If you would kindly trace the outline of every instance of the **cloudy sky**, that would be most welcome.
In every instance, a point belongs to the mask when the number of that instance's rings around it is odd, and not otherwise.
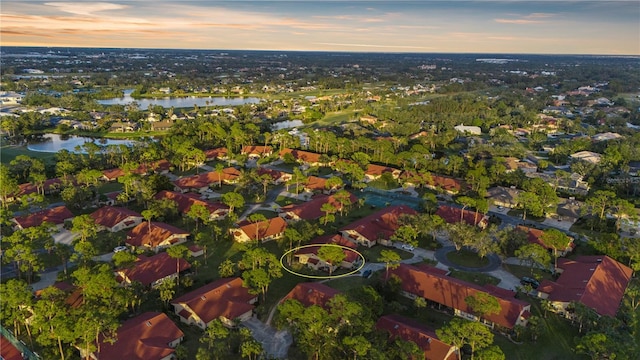
[[[3,46],[121,47],[150,48],[301,50],[390,52],[520,53],[573,54],[640,54],[640,4],[637,0],[615,1],[552,1],[548,0],[508,1],[439,1],[423,0],[401,1],[334,1],[330,0],[298,1],[190,1],[140,0],[95,2],[91,1],[68,1],[2,0],[0,8],[0,39]]]

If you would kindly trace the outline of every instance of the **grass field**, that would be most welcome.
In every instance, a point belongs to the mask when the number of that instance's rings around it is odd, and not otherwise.
[[[485,266],[489,264],[489,260],[485,257],[486,258],[480,258],[475,252],[464,249],[457,251],[452,251],[446,254],[447,259],[452,262],[459,265],[470,268],[480,268]]]
[[[540,281],[544,279],[550,280],[554,280],[552,275],[549,271],[545,271],[541,269],[535,268],[534,267],[532,275],[530,267],[526,266],[515,265],[509,264],[503,264],[504,269],[516,276],[516,277],[521,278],[525,276],[532,277],[532,276]]]
[[[55,160],[55,153],[39,152],[28,150],[26,147],[22,146],[5,145],[0,148],[0,163],[7,164],[18,156],[21,155],[25,155],[42,160],[46,163],[53,163]]]
[[[498,278],[488,275],[482,273],[468,272],[456,270],[452,270],[450,276],[472,283],[482,286],[486,284],[490,284],[497,285],[501,281]]]

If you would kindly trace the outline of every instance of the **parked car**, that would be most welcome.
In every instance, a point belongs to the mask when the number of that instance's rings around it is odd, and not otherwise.
[[[522,277],[520,281],[521,284],[524,285],[530,285],[533,289],[537,289],[539,286],[540,285],[538,281],[535,279],[528,277]]]
[[[364,271],[362,275],[363,278],[369,278],[371,276],[372,272],[373,271],[369,269],[365,271]]]
[[[122,252],[122,251],[126,251],[128,248],[125,246],[118,246],[113,249],[114,254],[115,253]]]
[[[412,251],[416,248],[413,246],[408,244],[404,244],[400,247],[404,250],[408,251]]]

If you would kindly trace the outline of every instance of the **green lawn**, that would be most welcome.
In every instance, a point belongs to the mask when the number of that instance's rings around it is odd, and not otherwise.
[[[413,254],[409,252],[403,250],[387,247],[380,245],[375,245],[374,247],[368,248],[362,246],[358,248],[358,251],[364,256],[366,261],[371,262],[379,262],[380,255],[381,251],[386,250],[390,250],[398,254],[403,259],[409,259],[413,257]]]
[[[456,270],[455,269],[451,272],[450,276],[472,283],[482,286],[486,284],[490,284],[497,285],[500,281],[498,278],[488,275],[482,273],[468,272]]]
[[[103,194],[122,190],[123,188],[123,184],[115,181],[113,182],[108,182],[101,184],[98,188],[98,193]]]
[[[452,251],[446,254],[447,259],[452,262],[459,265],[470,268],[480,268],[485,266],[489,264],[488,258],[481,258],[474,252],[466,249],[462,249],[458,251]]]
[[[535,268],[534,267],[532,276],[530,267],[526,266],[507,264],[503,264],[503,268],[517,277],[521,278],[525,276],[529,277],[533,277],[540,281],[544,279],[550,280],[554,280],[552,275],[549,271],[545,271],[541,269]]]
[[[46,163],[53,163],[55,160],[55,153],[39,152],[29,150],[23,146],[19,146],[5,145],[0,148],[0,163],[7,164],[20,155],[25,155],[42,160]]]
[[[282,196],[278,196],[276,200],[275,201],[278,205],[283,206],[294,204],[300,204],[305,202],[303,201],[292,198]]]
[[[357,276],[352,276],[333,279],[325,282],[325,286],[326,285],[343,292],[346,292],[354,288],[357,288],[362,286],[371,285],[374,283],[374,277],[367,279],[363,278],[363,277],[359,275]]]
[[[343,111],[339,111],[335,112],[327,113],[323,119],[314,122],[313,125],[321,126],[334,125],[338,125],[350,121],[350,116],[356,111],[350,111],[347,110]]]
[[[523,211],[519,209],[510,209],[507,214],[514,217],[522,218],[523,214]],[[527,213],[527,215],[526,220],[531,221],[542,222],[547,218],[543,217],[537,217],[530,215],[532,214]]]

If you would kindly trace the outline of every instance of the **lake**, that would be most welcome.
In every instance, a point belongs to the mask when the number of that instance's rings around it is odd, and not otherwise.
[[[146,110],[149,105],[159,105],[165,108],[190,108],[196,105],[200,107],[213,106],[235,106],[247,104],[255,104],[259,103],[261,99],[256,97],[171,97],[151,99],[135,99],[130,96],[134,89],[128,89],[124,91],[124,96],[120,98],[115,98],[104,100],[98,100],[98,103],[105,105],[126,105],[135,101],[138,103],[141,110]]]
[[[133,144],[134,142],[130,140],[119,140],[100,138],[94,138],[78,136],[63,136],[56,134],[47,134],[42,137],[46,141],[28,144],[26,148],[32,151],[54,153],[64,149],[74,153],[78,153],[75,149],[76,146],[81,146],[87,142],[93,142],[100,146],[113,145],[118,145],[123,144],[129,146]],[[80,153],[85,153],[84,151],[80,151]]]

